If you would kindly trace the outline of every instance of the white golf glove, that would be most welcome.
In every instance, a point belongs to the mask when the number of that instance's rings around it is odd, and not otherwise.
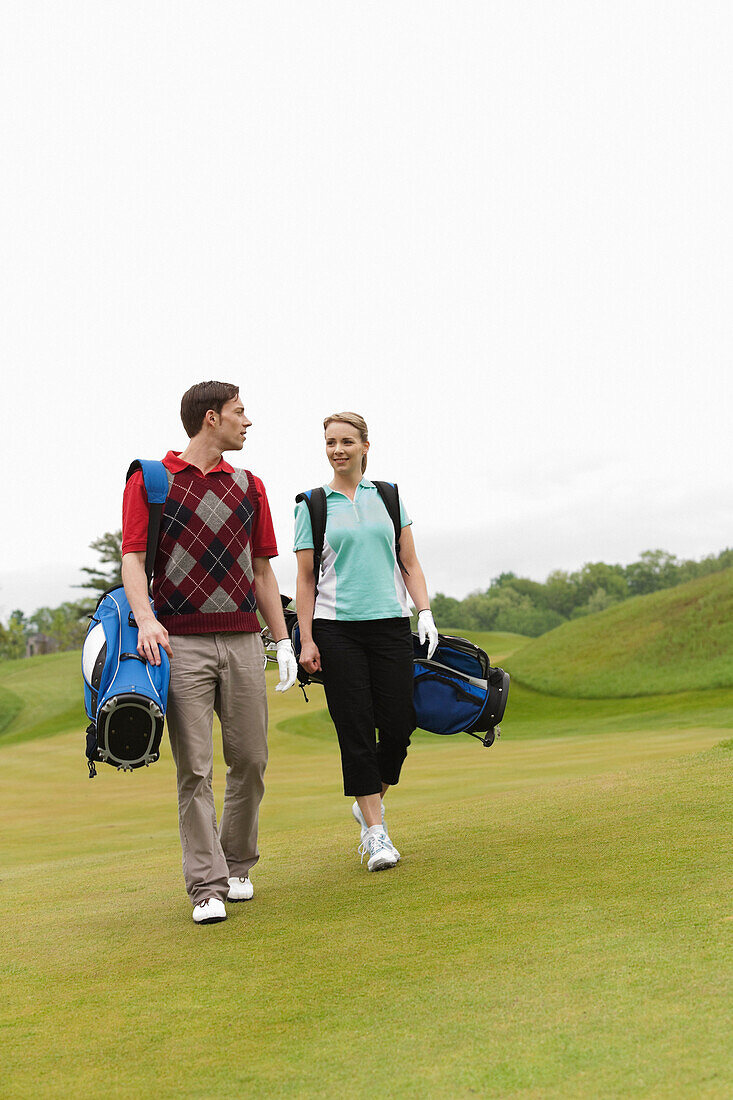
[[[438,632],[433,619],[432,612],[428,609],[420,612],[418,616],[418,638],[421,645],[428,641],[428,646],[427,659],[429,660],[433,655],[438,644]]]
[[[295,682],[297,677],[297,663],[290,639],[282,639],[276,643],[276,654],[278,665],[280,680],[275,689],[278,692],[284,692],[291,688]]]

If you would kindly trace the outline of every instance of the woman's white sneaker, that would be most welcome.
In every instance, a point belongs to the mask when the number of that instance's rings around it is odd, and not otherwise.
[[[368,830],[367,825],[357,801],[354,801],[352,808],[352,814],[359,825],[361,830],[361,841],[363,842]],[[392,848],[396,855],[398,862],[401,857],[388,835],[385,820],[385,810],[384,801],[382,801],[381,809],[382,823],[382,828],[385,834],[387,842]]]
[[[247,875],[246,877],[230,877],[228,881],[229,885],[229,891],[227,896],[227,900],[233,902],[238,902],[252,899],[253,895],[253,886]]]
[[[382,826],[375,826],[367,830],[358,850],[362,857],[362,863],[365,856],[369,856],[367,867],[370,872],[394,867],[400,858]]]
[[[216,898],[212,897],[204,900],[195,906],[193,910],[193,919],[196,924],[206,924],[220,922],[227,919],[226,909],[223,902]]]

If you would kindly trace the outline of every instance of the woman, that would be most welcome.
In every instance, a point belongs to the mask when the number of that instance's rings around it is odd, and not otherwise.
[[[325,488],[327,508],[326,527],[317,592],[314,571],[312,526],[305,501],[296,505],[295,542],[298,570],[296,603],[301,637],[300,663],[310,674],[322,670],[328,708],[337,732],[341,754],[345,795],[356,798],[351,811],[361,828],[360,853],[368,856],[369,872],[394,866],[401,857],[389,838],[385,822],[383,799],[389,787],[397,783],[415,724],[413,701],[413,654],[408,593],[419,610],[418,627],[420,642],[428,640],[430,657],[439,639],[430,608],[425,579],[415,552],[409,517],[400,501],[400,558],[404,573],[397,564],[394,525],[374,484],[364,477],[369,446],[367,425],[360,415],[343,411],[324,420],[326,455],[333,470],[333,478]]]

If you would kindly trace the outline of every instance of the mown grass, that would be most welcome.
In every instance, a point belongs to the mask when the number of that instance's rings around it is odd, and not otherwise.
[[[437,739],[417,745],[390,806],[391,829],[404,857],[394,872],[368,876],[356,858],[357,833],[339,789],[335,746],[273,730],[255,901],[233,908],[226,925],[195,928],[181,887],[171,759],[131,777],[104,770],[93,783],[82,777],[74,735],[10,746],[1,753],[9,790],[1,814],[8,845],[0,886],[8,945],[2,966],[0,1023],[8,1095],[162,1096],[210,1097],[244,1089],[259,1097],[469,1097],[726,1096],[733,1083],[730,1075],[726,972],[732,931],[727,856],[731,752],[708,747],[718,734],[659,735],[643,745],[629,734],[500,744],[488,752],[453,738],[451,753]],[[389,1043],[390,1057],[370,1057],[376,1043]]]
[[[104,767],[91,783],[83,759],[83,719],[70,718],[69,701],[78,690],[78,655],[60,655],[7,670],[18,698],[46,699],[45,717],[17,715],[0,747],[3,779],[1,896],[6,944],[0,965],[0,1022],[5,1092],[10,1096],[212,1097],[242,1091],[258,1097],[484,1097],[529,1100],[610,1097],[724,1098],[733,1093],[729,1030],[731,944],[730,847],[733,740],[720,731],[733,725],[733,690],[611,701],[550,698],[513,684],[502,739],[488,751],[470,739],[416,733],[402,782],[389,796],[390,830],[404,857],[395,870],[372,876],[358,863],[358,833],[340,789],[339,758],[333,734],[324,721],[322,689],[271,696],[270,756],[254,902],[230,907],[226,924],[196,928],[182,887],[173,768],[167,746],[159,764],[128,776]],[[215,786],[221,805],[224,765],[217,750]],[[52,720],[56,705],[56,737],[36,733]]]
[[[6,689],[0,689],[0,737],[3,732],[19,714],[23,707],[23,701],[20,697]]]
[[[623,697],[733,687],[733,570],[729,569],[675,588],[632,599],[600,613],[568,623],[528,643],[512,655],[508,667],[513,676],[539,692],[583,698]]]

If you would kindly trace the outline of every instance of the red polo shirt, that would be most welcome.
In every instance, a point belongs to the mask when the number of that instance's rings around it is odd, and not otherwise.
[[[122,553],[146,551],[149,509],[141,470],[137,470],[127,482],[123,497],[122,534]],[[252,557],[275,557],[278,553],[270,509],[265,489],[261,480],[253,475],[253,480],[258,493],[259,505],[253,522],[251,544]],[[162,461],[165,467],[173,474],[180,472],[188,467],[203,478],[208,477],[195,466],[181,459],[180,452],[169,451]],[[224,472],[233,474],[234,468],[223,459],[208,473]]]

